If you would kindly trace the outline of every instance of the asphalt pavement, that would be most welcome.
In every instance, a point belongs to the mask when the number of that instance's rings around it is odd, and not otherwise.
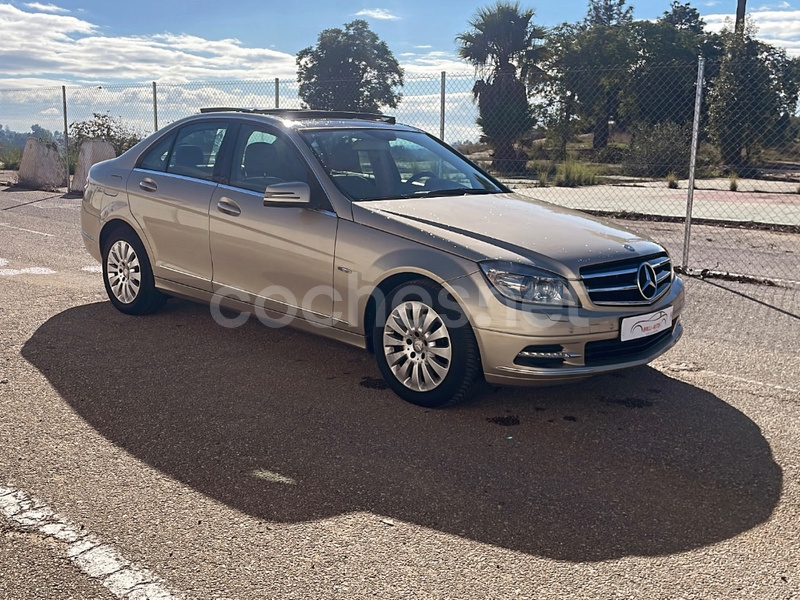
[[[219,327],[205,306],[172,299],[157,315],[133,319],[116,312],[106,299],[97,265],[83,248],[79,230],[80,198],[0,188],[0,598],[15,600],[77,598],[331,598],[800,599],[800,298],[794,290],[718,281],[689,280],[684,337],[676,348],[649,366],[558,388],[492,389],[464,406],[438,412],[407,405],[382,386],[373,358],[365,352],[289,329],[270,329],[253,320],[234,330]],[[675,239],[683,226],[662,223],[650,234]]]

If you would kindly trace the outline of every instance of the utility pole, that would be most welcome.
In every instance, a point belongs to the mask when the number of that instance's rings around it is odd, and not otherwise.
[[[737,0],[737,7],[735,25],[735,32],[741,34],[744,32],[745,19],[746,7],[746,0]]]

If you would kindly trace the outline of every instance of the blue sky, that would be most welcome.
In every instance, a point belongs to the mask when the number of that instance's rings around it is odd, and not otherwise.
[[[489,2],[399,0],[302,2],[287,0],[239,0],[235,3],[180,0],[139,0],[135,2],[111,2],[107,0],[66,0],[50,2],[0,2],[0,88],[25,88],[56,85],[143,82],[178,82],[224,79],[295,79],[294,56],[300,49],[315,44],[320,30],[340,26],[356,18],[363,18],[390,47],[409,75],[471,71],[469,67],[456,58],[454,37],[467,29],[470,17]],[[786,48],[791,55],[800,55],[800,0],[750,1],[747,7],[761,39]],[[536,11],[535,23],[545,26],[580,20],[586,13],[587,0],[562,0],[558,2],[522,2]],[[692,5],[700,11],[710,28],[719,29],[735,9],[735,0],[700,0]],[[668,9],[669,0],[640,0],[631,2],[636,19],[654,19]]]

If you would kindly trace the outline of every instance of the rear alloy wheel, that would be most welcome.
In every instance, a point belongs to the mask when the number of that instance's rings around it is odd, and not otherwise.
[[[379,368],[388,385],[406,401],[426,407],[442,407],[454,405],[470,397],[481,374],[478,349],[471,327],[460,311],[444,308],[439,299],[442,288],[426,280],[417,280],[402,285],[391,291],[377,313],[384,319],[378,319],[373,331],[373,344]],[[449,305],[456,306],[451,298]]]
[[[143,315],[157,311],[166,302],[166,297],[156,289],[150,264],[143,246],[136,234],[128,229],[119,229],[111,234],[104,246],[103,255],[103,279],[108,296],[114,307],[124,313],[134,315]]]

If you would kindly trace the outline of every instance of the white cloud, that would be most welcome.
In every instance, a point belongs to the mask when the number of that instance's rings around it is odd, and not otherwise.
[[[6,37],[0,48],[0,64],[4,65],[0,81],[0,88],[19,89],[36,86],[91,85],[133,81],[140,82],[179,83],[221,80],[255,80],[270,81],[275,78],[296,80],[295,56],[269,48],[256,48],[244,46],[241,41],[233,38],[213,40],[186,34],[166,32],[151,35],[114,37],[103,35],[93,23],[74,16],[25,11],[7,3],[0,3],[0,30],[15,30],[15,35]],[[431,45],[415,46],[422,52],[401,54],[407,76],[438,75],[441,71],[466,72],[471,70],[452,53],[431,50]],[[30,45],[29,39],[37,39],[39,43]]]
[[[366,17],[375,19],[380,20],[399,20],[400,17],[392,13],[386,9],[380,8],[375,8],[373,9],[364,9],[359,11],[355,13],[355,16]]]
[[[295,55],[264,48],[248,48],[237,39],[207,40],[199,37],[169,33],[141,36],[107,37],[100,34],[96,25],[77,17],[39,12],[28,12],[6,3],[0,3],[0,31],[15,31],[13,36],[5,36],[0,47],[0,62],[3,66],[0,86],[8,88],[11,80],[50,80],[54,85],[65,79],[77,83],[120,81],[195,81],[211,79],[250,79],[295,78]],[[35,38],[36,44],[29,43]]]
[[[40,112],[39,114],[46,115],[60,115],[61,113],[60,109],[53,107],[51,107],[41,111]]]
[[[764,10],[748,14],[748,22],[752,22],[755,27],[755,37],[771,45],[786,49],[788,55],[793,57],[800,56],[800,10]],[[725,27],[732,28],[735,14],[712,14],[703,16],[709,31],[720,31]]]
[[[69,13],[69,10],[58,6],[53,4],[47,4],[35,2],[27,3],[23,5],[35,11],[49,13],[62,14]]]
[[[59,87],[66,84],[66,80],[54,78],[20,77],[0,77],[0,90],[18,90],[36,88]]]
[[[413,55],[403,62],[402,65],[406,72],[407,76],[432,75],[439,74],[443,71],[450,73],[464,74],[466,72],[471,74],[473,70],[454,54],[442,51],[431,51],[426,53]]]
[[[760,12],[776,10],[784,10],[792,8],[788,2],[783,1],[775,4],[768,4],[757,7],[752,10],[755,12]]]

